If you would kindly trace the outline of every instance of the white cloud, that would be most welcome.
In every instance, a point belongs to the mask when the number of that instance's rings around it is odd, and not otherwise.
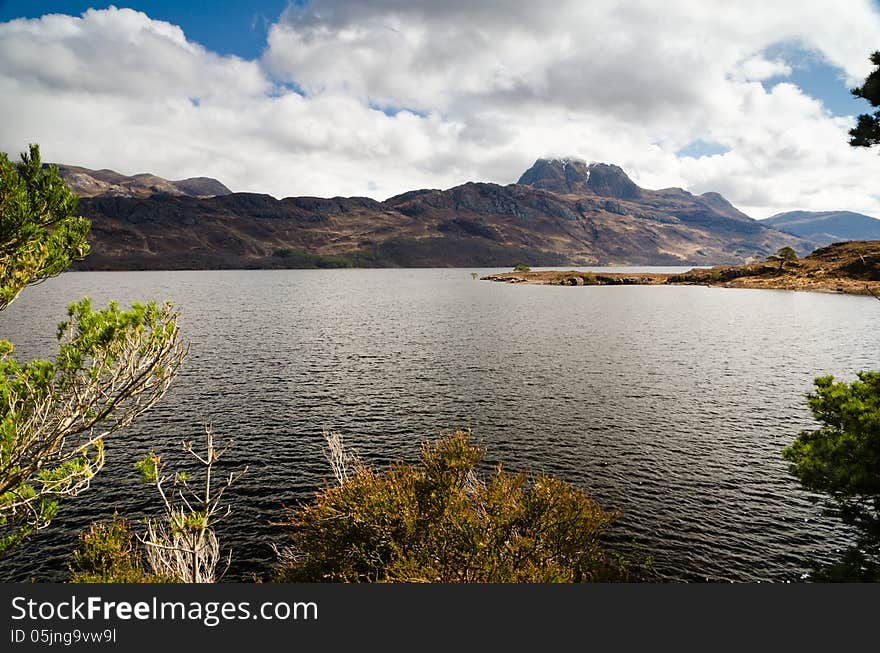
[[[792,68],[786,63],[778,59],[774,60],[769,60],[760,55],[756,55],[749,58],[742,62],[732,74],[733,78],[738,81],[762,81],[778,76],[789,76],[792,72]]]
[[[0,24],[0,150],[16,152],[32,140],[41,143],[47,159],[131,173],[149,171],[170,178],[212,175],[236,190],[268,192],[276,196],[358,194],[382,198],[411,188],[446,187],[472,179],[511,183],[539,155],[569,155],[618,163],[645,187],[680,186],[696,191],[717,190],[755,217],[796,208],[857,210],[880,215],[880,201],[871,182],[880,172],[880,155],[847,146],[851,118],[834,117],[817,101],[789,82],[767,88],[760,82],[788,76],[799,63],[768,51],[788,42],[841,69],[850,84],[859,83],[871,69],[867,54],[880,46],[880,16],[870,2],[717,2],[670,0],[664,3],[561,0],[551,5],[522,0],[470,3],[463,0],[378,0],[371,3],[315,0],[302,7],[292,5],[270,30],[267,50],[260,62],[220,56],[188,40],[180,28],[128,9],[91,10],[79,17],[57,15]],[[697,139],[729,149],[723,154],[694,158],[675,154]]]

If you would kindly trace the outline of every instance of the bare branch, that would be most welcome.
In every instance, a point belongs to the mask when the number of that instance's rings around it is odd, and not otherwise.
[[[205,469],[204,495],[200,497],[191,489],[185,480],[181,483],[193,498],[192,503],[180,488],[175,492],[180,504],[176,505],[165,498],[161,485],[163,478],[157,478],[154,484],[162,495],[165,506],[165,522],[148,522],[146,535],[139,538],[144,545],[147,560],[154,574],[173,577],[182,582],[193,583],[213,583],[221,579],[227,572],[231,563],[231,551],[227,557],[225,569],[218,576],[217,567],[221,560],[219,543],[214,528],[215,524],[233,513],[230,506],[221,509],[220,502],[224,492],[247,471],[247,467],[237,473],[231,473],[220,490],[212,494],[212,468],[222,453],[232,445],[230,441],[219,454],[215,447],[211,424],[205,424],[206,455],[195,453],[192,442],[183,442],[183,450],[191,454]]]
[[[6,390],[0,403],[0,420],[11,426],[12,435],[0,450],[0,496],[15,497],[14,488],[28,488],[27,499],[0,501],[0,520],[4,531],[14,532],[29,524],[31,528],[42,528],[52,512],[27,506],[40,506],[64,496],[73,496],[85,489],[104,463],[103,440],[127,425],[155,404],[165,394],[187,354],[187,348],[177,338],[177,317],[166,308],[159,321],[167,337],[152,339],[150,329],[127,329],[117,341],[96,349],[76,368],[57,366],[55,378],[47,384],[37,385],[27,365],[7,364],[3,381]],[[73,325],[69,325],[62,339],[62,346],[71,341]],[[55,474],[44,470],[58,470]]]
[[[338,432],[323,430],[323,436],[327,445],[325,456],[329,463],[334,477],[340,485],[344,484],[347,480],[350,473],[357,470],[362,464],[359,458],[345,449],[342,437]]]

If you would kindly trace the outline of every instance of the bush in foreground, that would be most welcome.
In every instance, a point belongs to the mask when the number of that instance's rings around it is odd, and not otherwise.
[[[808,397],[808,404],[814,417],[821,425],[819,429],[802,431],[796,440],[784,450],[783,457],[791,463],[790,472],[799,479],[804,489],[826,494],[833,513],[839,515],[846,524],[855,527],[858,541],[843,553],[839,561],[832,564],[814,565],[812,579],[823,581],[880,581],[880,372],[864,372],[858,373],[858,379],[850,383],[835,381],[831,375],[815,379],[816,391]]]
[[[206,449],[204,454],[196,452],[192,442],[183,442],[183,449],[198,461],[205,475],[197,483],[184,472],[166,473],[160,457],[153,452],[135,465],[145,482],[154,486],[161,498],[164,511],[163,518],[146,520],[146,534],[137,535],[127,520],[114,514],[112,521],[94,523],[79,535],[79,546],[68,565],[73,583],[213,583],[222,579],[231,561],[231,551],[224,569],[221,565],[220,545],[215,531],[216,523],[232,514],[231,506],[221,506],[221,500],[226,490],[246,472],[247,468],[228,475],[218,486],[215,465],[232,444],[216,449],[212,425],[205,424]]]
[[[599,539],[616,517],[574,486],[546,475],[531,476],[505,471],[500,464],[483,480],[476,473],[484,451],[470,443],[469,434],[458,431],[433,444],[423,444],[418,465],[398,463],[382,473],[356,462],[350,473],[335,474],[340,482],[318,492],[313,502],[290,512],[284,525],[289,528],[290,545],[283,552],[277,580],[292,582],[575,582],[631,580],[631,566],[623,558],[606,550]]]
[[[91,524],[88,530],[81,532],[79,536],[79,546],[68,566],[71,574],[70,582],[77,583],[159,583],[174,582],[172,578],[156,575],[146,570],[142,554],[137,546],[138,542],[129,522],[115,514],[111,521]]]

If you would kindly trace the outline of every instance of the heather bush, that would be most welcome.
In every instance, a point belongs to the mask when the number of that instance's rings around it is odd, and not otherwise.
[[[79,533],[79,548],[74,552],[72,561],[68,565],[71,574],[70,582],[77,583],[156,583],[175,582],[170,578],[154,574],[146,570],[144,561],[137,540],[129,522],[115,514],[112,520],[108,522],[91,523],[89,529]]]
[[[580,582],[626,580],[634,578],[633,566],[603,546],[602,537],[617,515],[606,511],[581,490],[552,476],[507,472],[501,464],[482,477],[478,470],[484,451],[472,443],[469,433],[458,431],[422,448],[418,464],[397,463],[381,473],[360,462],[355,468],[318,492],[311,502],[289,512],[283,524],[287,527],[289,542],[282,550],[277,580],[293,582]]]

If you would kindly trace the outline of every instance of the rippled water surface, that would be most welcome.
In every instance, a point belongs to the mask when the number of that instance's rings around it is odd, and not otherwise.
[[[363,457],[380,465],[394,459],[415,460],[419,441],[456,426],[471,427],[488,449],[489,462],[500,460],[514,468],[549,472],[583,487],[605,506],[623,513],[611,537],[618,546],[652,555],[658,572],[669,580],[797,581],[812,559],[829,560],[851,538],[788,474],[779,452],[812,421],[803,401],[815,375],[831,373],[851,380],[857,370],[878,368],[880,306],[875,299],[828,294],[691,287],[559,287],[510,285],[473,280],[467,269],[437,270],[349,270],[69,273],[28,290],[0,316],[0,335],[16,343],[20,357],[52,354],[54,329],[68,302],[88,294],[97,302],[169,298],[180,308],[183,335],[192,343],[184,371],[158,406],[107,444],[107,465],[86,494],[62,505],[61,516],[24,548],[0,562],[3,580],[62,580],[80,528],[117,510],[134,520],[159,511],[154,491],[140,484],[132,464],[151,448],[169,461],[181,460],[179,441],[199,437],[202,422],[212,421],[218,437],[235,439],[223,469],[251,466],[230,497],[236,516],[221,526],[221,542],[234,549],[231,579],[269,572],[283,508],[308,497],[329,473],[322,452],[322,428],[338,430]]]

